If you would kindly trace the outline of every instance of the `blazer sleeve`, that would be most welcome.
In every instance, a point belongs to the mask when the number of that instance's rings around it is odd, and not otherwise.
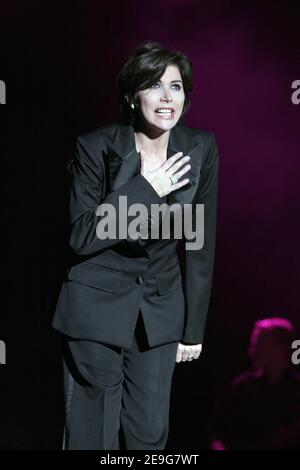
[[[208,311],[213,276],[216,230],[217,206],[217,194],[218,178],[219,158],[217,146],[213,132],[210,135],[210,145],[207,159],[201,177],[202,183],[198,194],[197,203],[204,204],[204,242],[202,248],[198,250],[185,250],[185,283],[184,287],[186,307],[185,327],[182,339],[185,343],[199,344],[203,341],[205,325]]]
[[[105,184],[105,169],[103,159],[99,155],[99,151],[95,152],[86,140],[82,137],[78,137],[76,143],[75,154],[71,168],[72,178],[69,207],[71,230],[69,240],[69,244],[74,253],[78,255],[90,255],[107,248],[123,240],[118,238],[119,230],[118,218],[119,208],[119,196],[127,196],[127,206],[137,203],[143,203],[150,212],[151,204],[160,203],[161,199],[149,182],[140,174],[133,177],[127,182],[116,190],[106,195],[102,201]],[[96,228],[100,220],[108,215],[97,215],[96,212],[99,213],[99,205],[109,203],[114,207],[117,217],[116,238],[107,238],[103,239],[97,236]],[[136,216],[127,216],[127,229],[129,224]]]

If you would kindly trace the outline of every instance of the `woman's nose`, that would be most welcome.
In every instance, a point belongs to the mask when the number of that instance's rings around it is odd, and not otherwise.
[[[172,98],[170,92],[169,92],[166,90],[165,89],[162,93],[162,95],[161,99],[163,100],[167,100],[168,102],[172,100]]]

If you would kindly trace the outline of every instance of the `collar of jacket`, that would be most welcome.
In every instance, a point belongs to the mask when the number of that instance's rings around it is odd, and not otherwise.
[[[189,173],[190,183],[168,194],[169,204],[178,203],[181,205],[192,202],[196,193],[200,179],[201,169],[201,164],[203,157],[203,144],[196,132],[182,125],[178,124],[171,129],[169,139],[167,150],[167,158],[169,158],[177,152],[182,151],[184,156],[190,154],[190,159],[189,163],[191,166]],[[139,174],[139,156],[136,149],[134,133],[134,129],[132,125],[126,124],[120,122],[116,124],[113,140],[109,147],[109,166],[110,186],[112,191],[114,191],[125,183],[131,178]]]

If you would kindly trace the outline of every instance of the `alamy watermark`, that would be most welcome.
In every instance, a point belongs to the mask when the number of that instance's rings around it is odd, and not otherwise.
[[[291,345],[292,349],[295,349],[291,357],[291,360],[294,365],[299,365],[300,363],[300,340],[294,340]]]
[[[4,81],[2,80],[0,80],[0,104],[6,104],[6,85]]]
[[[6,345],[4,341],[0,340],[0,363],[1,365],[5,365],[6,363]]]
[[[300,103],[300,80],[294,80],[292,83],[291,88],[295,90],[292,94],[291,96],[291,100],[294,105],[299,105]]]
[[[119,202],[118,215],[114,205],[107,203],[101,204],[96,211],[96,215],[102,217],[99,221],[96,228],[97,237],[102,240],[107,239],[125,239],[128,237],[133,240],[140,238],[145,239],[160,239],[160,226],[162,239],[182,239],[184,235],[186,240],[194,240],[185,243],[186,250],[199,250],[203,247],[204,241],[204,204],[196,204],[196,208],[195,212],[192,204],[184,204],[182,209],[181,204],[176,203],[169,205],[165,203],[161,204],[151,204],[150,216],[147,207],[141,203],[137,203],[127,206],[127,196],[119,196]],[[171,212],[173,216],[173,234],[172,231]],[[128,223],[128,217],[132,218],[132,216],[137,216]],[[161,214],[161,225],[159,222]],[[195,226],[193,230],[193,222]]]

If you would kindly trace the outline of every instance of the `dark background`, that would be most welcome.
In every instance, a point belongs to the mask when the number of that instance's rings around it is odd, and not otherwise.
[[[153,40],[186,53],[194,64],[194,90],[191,96],[191,107],[185,119],[186,125],[215,132],[220,152],[220,172],[217,245],[214,282],[203,353],[197,361],[177,364],[174,375],[168,448],[179,449],[207,448],[206,428],[214,402],[229,379],[249,366],[246,353],[250,331],[254,321],[263,317],[281,315],[291,319],[299,330],[299,269],[300,207],[299,174],[300,165],[299,136],[300,107],[291,103],[291,83],[300,77],[300,10],[290,2],[263,2],[172,0],[157,2],[135,1],[96,1],[26,2],[1,0],[0,23],[0,79],[7,83],[7,104],[1,107],[1,265],[1,315],[0,338],[7,346],[7,365],[0,365],[1,387],[0,447],[6,449],[57,449],[61,446],[63,411],[59,336],[50,326],[63,274],[68,262],[68,193],[70,180],[64,166],[73,153],[75,136],[119,119],[116,104],[116,76],[125,57],[144,40]]]

